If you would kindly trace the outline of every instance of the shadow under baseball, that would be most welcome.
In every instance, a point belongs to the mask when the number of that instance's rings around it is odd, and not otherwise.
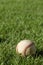
[[[39,56],[43,56],[43,50],[40,51],[39,49],[37,52],[36,50],[36,55]]]

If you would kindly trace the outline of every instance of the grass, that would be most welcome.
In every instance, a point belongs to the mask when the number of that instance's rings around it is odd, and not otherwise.
[[[43,0],[0,0],[0,65],[43,65]],[[20,40],[24,40],[22,39],[29,39],[35,41],[36,49],[37,49],[37,53],[35,57],[31,56],[28,56],[24,58],[19,56],[19,55],[16,54],[15,48],[17,44]]]

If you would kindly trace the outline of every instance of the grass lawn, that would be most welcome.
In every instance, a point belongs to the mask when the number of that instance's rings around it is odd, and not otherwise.
[[[0,65],[43,65],[43,0],[0,0]],[[19,55],[16,54],[15,48],[17,44],[20,40],[24,40],[22,39],[29,39],[34,41],[36,46],[37,51],[36,56],[32,57],[34,56],[30,56],[24,57],[24,58],[19,56]]]

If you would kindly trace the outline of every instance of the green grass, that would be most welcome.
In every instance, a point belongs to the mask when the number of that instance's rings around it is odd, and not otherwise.
[[[0,65],[43,65],[43,0],[0,0]],[[20,40],[24,40],[22,39],[29,39],[35,41],[35,45],[36,45],[37,52],[35,57],[31,56],[24,57],[24,58],[19,56],[19,55],[16,54],[15,48],[17,44]]]

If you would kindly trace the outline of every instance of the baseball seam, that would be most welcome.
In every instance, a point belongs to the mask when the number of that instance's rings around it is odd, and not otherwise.
[[[34,44],[32,42],[30,45],[26,46],[23,52],[24,52],[24,55],[26,55],[26,50]]]

